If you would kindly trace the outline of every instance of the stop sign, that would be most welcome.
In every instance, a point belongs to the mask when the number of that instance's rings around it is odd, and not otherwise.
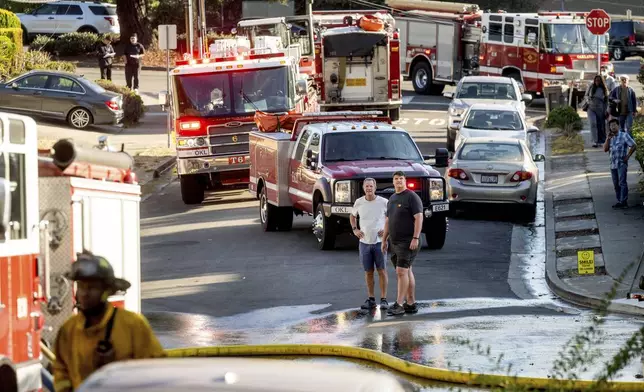
[[[586,25],[588,29],[592,34],[597,35],[602,35],[606,33],[610,29],[611,25],[611,19],[609,15],[602,9],[592,9],[586,18]]]

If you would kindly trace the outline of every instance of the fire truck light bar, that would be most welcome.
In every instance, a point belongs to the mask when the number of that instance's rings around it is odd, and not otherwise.
[[[383,115],[383,111],[339,111],[335,112],[313,112],[303,113],[303,116],[345,116],[368,115]]]

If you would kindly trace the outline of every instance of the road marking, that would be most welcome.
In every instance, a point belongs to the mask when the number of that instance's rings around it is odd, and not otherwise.
[[[432,119],[428,118],[407,118],[403,117],[398,121],[394,122],[395,125],[405,126],[406,125],[415,125],[417,126],[422,124],[427,121],[428,125],[439,127],[440,126],[445,126],[447,123],[445,119],[435,118]]]
[[[195,294],[206,291],[206,286],[211,284],[235,282],[243,280],[240,274],[235,273],[231,274],[216,274],[175,279],[151,281],[141,283],[141,293],[142,299],[146,299],[163,298]]]

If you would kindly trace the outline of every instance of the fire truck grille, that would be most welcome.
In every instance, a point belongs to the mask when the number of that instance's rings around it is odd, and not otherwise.
[[[233,143],[249,143],[249,133],[242,133],[240,134],[234,134],[218,135],[210,136],[210,145],[215,146],[219,145],[223,145]]]
[[[247,142],[245,143],[240,143],[224,145],[212,146],[211,149],[211,153],[214,155],[221,155],[240,154],[249,153],[249,143]]]
[[[597,71],[597,61],[595,60],[573,60],[572,63],[573,70],[586,71],[590,77],[592,79]]]

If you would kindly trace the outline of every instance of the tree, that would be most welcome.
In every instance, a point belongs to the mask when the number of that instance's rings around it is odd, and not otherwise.
[[[139,42],[148,47],[153,39],[151,25],[146,7],[146,0],[116,0],[117,10],[117,15],[119,20],[122,42],[126,42],[133,33],[137,34]]]

